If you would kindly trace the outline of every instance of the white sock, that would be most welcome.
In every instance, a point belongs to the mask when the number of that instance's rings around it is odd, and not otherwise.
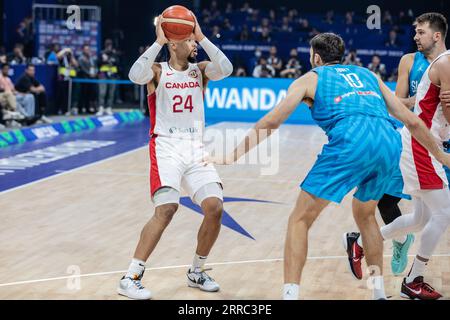
[[[360,235],[357,239],[357,243],[362,249],[363,247],[362,240],[362,236]]]
[[[419,276],[423,276],[424,274],[427,263],[427,262],[420,261],[416,256],[413,263],[413,264],[409,273],[406,279],[406,283],[410,283],[414,281],[415,278]]]
[[[137,277],[144,271],[145,267],[145,262],[141,260],[133,258],[128,269],[127,275],[125,276],[133,279]]]
[[[373,290],[373,299],[376,300],[382,299],[386,299],[385,291],[384,286],[384,281],[383,276],[372,276],[371,279],[374,287]]]
[[[190,270],[196,272],[200,272],[203,268],[207,258],[207,256],[200,256],[196,254],[195,255],[193,261],[192,266]]]
[[[288,283],[289,284],[284,284],[283,295],[283,300],[298,300],[299,292],[299,286],[298,284]]]
[[[392,240],[396,240],[395,241],[402,244],[406,242],[407,238],[407,236],[405,235],[403,236],[396,237]]]

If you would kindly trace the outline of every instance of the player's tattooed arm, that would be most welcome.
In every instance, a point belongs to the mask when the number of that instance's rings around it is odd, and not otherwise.
[[[317,83],[317,74],[315,73],[309,72],[292,83],[288,90],[287,95],[276,107],[257,122],[253,129],[248,132],[246,136],[234,151],[225,156],[225,158],[217,158],[210,161],[219,164],[232,164],[256,146],[267,138],[289,117],[302,101],[307,100],[311,102],[314,96]]]
[[[406,105],[410,109],[414,108],[415,102],[415,97],[409,97],[409,74],[413,64],[414,60],[414,54],[405,54],[401,59],[398,68],[398,77],[396,89],[395,93],[402,103]]]
[[[388,107],[389,111],[394,117],[403,122],[414,138],[432,154],[433,154],[438,161],[447,166],[450,166],[450,154],[444,153],[438,145],[423,121],[403,104],[391,91],[380,78],[378,78],[379,84],[385,101]]]

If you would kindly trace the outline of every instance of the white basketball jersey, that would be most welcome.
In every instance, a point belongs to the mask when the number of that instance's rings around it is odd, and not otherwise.
[[[190,64],[186,71],[177,71],[170,67],[166,61],[161,63],[162,70],[160,80],[155,92],[148,97],[151,127],[150,134],[154,135],[184,139],[202,140],[204,128],[204,107],[202,74],[197,64]]]
[[[448,183],[442,164],[437,161],[434,156],[425,149],[418,141],[413,138],[405,126],[401,131],[402,137],[403,148],[401,160],[401,170],[404,178],[405,186],[404,191],[407,193],[417,190],[444,189]],[[439,145],[442,146],[444,142],[450,140],[450,126],[445,117],[443,111],[439,96],[441,89],[430,81],[429,72],[435,61],[446,55],[450,55],[450,49],[439,56],[433,61],[425,72],[418,87],[416,97],[416,103],[414,111],[424,122]]]

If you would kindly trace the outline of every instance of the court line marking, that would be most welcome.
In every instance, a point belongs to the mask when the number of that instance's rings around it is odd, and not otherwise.
[[[100,171],[88,171],[86,172],[80,172],[77,174],[96,175],[105,175],[124,176],[147,177],[148,177],[148,173],[124,172]],[[296,179],[264,179],[263,177],[257,178],[253,178],[245,177],[247,178],[242,178],[226,177],[225,176],[221,177],[222,180],[241,181],[247,181],[270,182],[282,182],[295,183],[299,183],[300,179],[294,180]],[[60,170],[55,170],[55,172],[63,173],[68,171]]]
[[[123,153],[118,154],[108,158],[100,160],[75,168],[65,171],[63,171],[54,175],[44,178],[33,181],[29,183],[24,184],[8,190],[0,191],[0,196],[8,193],[14,191],[33,185],[42,182],[53,179],[57,177],[84,169],[89,167],[92,166],[127,155],[145,148],[149,148],[148,147],[147,143],[145,146],[139,147],[136,148]]]
[[[24,281],[20,281],[0,284],[0,287],[4,287],[11,286],[36,283],[70,279],[77,278],[100,276],[115,274],[123,274],[127,272],[127,270],[122,270],[118,271],[113,271],[96,273],[92,273],[76,275],[63,276],[59,277],[47,278]],[[206,266],[234,265],[238,264],[257,263],[278,262],[283,261],[283,258],[273,258],[271,259],[250,260],[238,261],[223,262],[211,263],[207,263]],[[187,268],[192,265],[173,265],[175,266],[156,267],[150,268],[146,268],[146,271],[159,270],[172,269]],[[307,260],[316,260],[337,259],[341,259],[348,258],[348,256],[320,256],[316,257],[307,257]],[[432,256],[434,257],[450,257],[450,253],[448,254],[438,254]],[[390,257],[393,255],[383,255],[383,257]],[[408,255],[408,257],[413,257],[416,255]]]

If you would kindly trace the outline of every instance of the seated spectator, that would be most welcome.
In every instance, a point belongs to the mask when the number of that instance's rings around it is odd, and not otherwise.
[[[403,10],[399,12],[398,21],[398,23],[403,24],[410,24],[412,22]]]
[[[287,16],[290,23],[296,22],[298,15],[298,11],[295,9],[290,9],[288,12],[288,16]]]
[[[9,76],[10,66],[7,64],[3,64],[1,68],[0,79],[0,91],[8,92],[12,93],[13,97],[8,97],[9,101],[9,105],[13,107],[11,108],[13,112],[18,113],[20,117],[15,117],[15,120],[20,120],[28,125],[32,124],[38,120],[35,116],[35,100],[33,94],[24,94],[17,92]],[[2,78],[3,80],[3,85],[2,82]]]
[[[282,61],[277,55],[277,48],[274,46],[273,45],[270,49],[269,56],[267,60],[268,64],[272,66],[273,67],[275,71],[275,75],[278,76],[280,73],[282,69]]]
[[[25,117],[34,117],[34,97],[31,95],[24,97],[17,92],[14,85],[9,76],[10,67],[9,64],[4,64],[1,66],[0,81],[0,91],[4,94],[7,100],[6,105],[6,109],[13,112],[17,112],[21,114]]]
[[[302,74],[302,66],[298,58],[298,54],[297,49],[293,48],[290,52],[290,58],[286,64],[284,70],[280,71],[280,76],[284,78],[297,78],[301,76]]]
[[[350,50],[348,55],[346,56],[344,61],[343,64],[346,65],[351,65],[362,66],[362,64],[360,59],[357,55],[357,54],[356,50],[352,49],[353,50]]]
[[[24,54],[23,51],[24,47],[23,44],[16,44],[14,47],[13,52],[9,54],[7,59],[9,64],[13,65],[20,64],[25,64],[27,63],[27,59]]]
[[[324,20],[323,18],[323,22],[327,23],[328,24],[333,24],[334,22],[334,11],[332,10],[328,10],[330,11],[327,11]]]
[[[251,14],[253,10],[250,6],[248,2],[245,2],[241,8],[240,10],[241,12],[245,12],[249,14]]]
[[[317,28],[313,27],[311,31],[309,32],[308,37],[309,35],[309,40],[310,40],[316,36],[316,35],[320,34],[320,32]]]
[[[222,29],[228,31],[234,31],[235,29],[234,25],[231,24],[229,19],[227,18],[225,18],[222,25]]]
[[[25,118],[24,115],[17,111],[17,101],[14,92],[14,86],[11,87],[10,78],[6,79],[1,73],[0,75],[0,107],[2,110],[2,115],[4,120],[20,120]]]
[[[268,18],[263,18],[260,25],[256,27],[255,26],[253,31],[256,32],[261,33],[265,28],[269,29],[270,32],[271,28],[270,22]]]
[[[246,69],[242,66],[238,66],[235,71],[235,72],[234,76],[237,77],[247,77],[247,73]]]
[[[374,55],[372,58],[372,60],[367,67],[369,70],[380,76],[382,80],[385,80],[386,74],[386,68],[384,64],[382,62],[381,64],[381,59],[379,55]]]
[[[343,22],[347,25],[352,25],[353,23],[353,18],[354,12],[348,11],[350,12],[346,12],[345,17],[345,21]]]
[[[217,2],[216,0],[212,0],[210,6],[209,10],[210,12],[210,18],[213,20],[217,19],[220,15],[220,11],[219,11]]]
[[[277,21],[276,12],[274,9],[270,9],[269,14],[269,20],[272,25],[276,24]]]
[[[275,75],[275,71],[273,67],[267,63],[267,59],[263,57],[261,57],[259,61],[259,64],[254,68],[253,73],[253,77],[258,78],[273,78]]]
[[[393,48],[397,48],[400,46],[400,42],[399,42],[397,37],[397,33],[395,30],[391,30],[389,33],[389,39],[386,41],[385,46],[388,47]]]
[[[390,11],[386,10],[383,15],[382,22],[384,24],[393,24],[393,19],[391,14]]]
[[[47,101],[46,91],[43,85],[35,78],[36,70],[34,65],[30,64],[26,65],[25,73],[16,81],[15,87],[16,91],[20,94],[26,94],[30,93],[34,95],[35,99],[35,109],[36,115],[38,115],[40,119],[40,122],[47,123],[52,123],[53,121],[45,116],[46,113]]]
[[[300,24],[298,28],[298,31],[303,32],[308,32],[308,33],[312,31],[312,28],[310,27],[308,19],[302,19],[301,21],[300,19]]]
[[[250,64],[248,68],[249,70],[253,70],[258,64],[260,60],[261,56],[262,58],[262,53],[261,49],[257,48],[256,49],[254,53],[254,57],[250,58]]]
[[[238,38],[239,41],[247,41],[251,39],[250,33],[247,25],[245,25],[243,26]]]
[[[289,18],[287,17],[283,17],[282,20],[282,24],[280,28],[280,31],[287,32],[292,32],[292,28],[290,24]]]
[[[220,38],[221,36],[220,31],[220,27],[216,25],[214,25],[212,29],[212,32],[209,38]]]
[[[259,21],[260,19],[259,14],[259,10],[257,9],[252,9],[250,14],[250,17],[247,17],[247,21],[255,23]]]
[[[0,64],[2,65],[7,63],[7,58],[6,54],[0,54]]]
[[[272,41],[271,34],[269,28],[265,27],[264,27],[261,32],[259,36],[259,40],[262,42],[270,43]]]
[[[228,15],[233,13],[233,6],[231,2],[229,2],[226,4],[225,13],[225,14],[229,14]]]

